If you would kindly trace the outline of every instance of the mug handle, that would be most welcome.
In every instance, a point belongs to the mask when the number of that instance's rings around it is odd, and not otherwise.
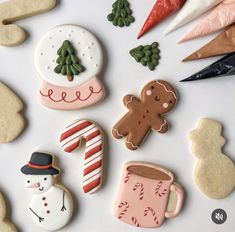
[[[170,212],[168,211],[165,212],[165,217],[167,218],[171,218],[177,216],[180,212],[183,204],[184,198],[184,193],[183,189],[178,185],[179,184],[173,183],[170,188],[170,191],[175,192],[177,196],[177,202],[175,210]]]

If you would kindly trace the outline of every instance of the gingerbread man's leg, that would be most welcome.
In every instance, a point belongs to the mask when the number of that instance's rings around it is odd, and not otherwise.
[[[131,150],[135,150],[138,149],[139,145],[141,144],[145,137],[147,133],[141,134],[140,132],[139,134],[137,133],[134,134],[130,133],[129,134],[126,139],[126,147]]]
[[[112,132],[113,136],[118,139],[120,139],[127,136],[128,134],[128,121],[124,119],[126,118],[125,116],[113,127]]]

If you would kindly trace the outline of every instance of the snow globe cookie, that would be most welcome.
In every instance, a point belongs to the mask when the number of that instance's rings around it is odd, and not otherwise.
[[[62,25],[50,30],[40,41],[37,47],[35,57],[35,63],[37,71],[41,79],[43,80],[39,91],[39,101],[46,107],[58,110],[75,110],[87,107],[101,101],[105,95],[105,90],[101,82],[97,76],[101,71],[103,64],[103,56],[101,47],[98,41],[92,33],[81,27],[74,25]]]
[[[49,154],[41,152],[34,152],[31,157],[30,161],[25,165],[21,168],[21,172],[26,175],[25,182],[25,186],[32,194],[32,198],[30,204],[29,209],[34,220],[37,225],[42,229],[49,231],[55,231],[59,230],[68,224],[73,214],[73,201],[71,196],[67,189],[61,185],[56,185],[56,177],[60,171],[53,166],[53,156]]]

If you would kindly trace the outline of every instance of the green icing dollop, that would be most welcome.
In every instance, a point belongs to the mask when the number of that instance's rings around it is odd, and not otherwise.
[[[108,20],[112,22],[114,26],[125,27],[123,26],[128,26],[135,21],[134,17],[132,15],[132,10],[130,9],[130,5],[128,1],[126,0],[118,0],[112,4],[112,13],[110,13],[107,17]]]
[[[132,57],[138,62],[142,64],[143,66],[147,66],[151,71],[155,70],[156,66],[159,64],[160,56],[160,52],[159,45],[157,42],[153,42],[151,45],[147,45],[143,46],[141,45],[135,48],[134,48],[129,52]]]

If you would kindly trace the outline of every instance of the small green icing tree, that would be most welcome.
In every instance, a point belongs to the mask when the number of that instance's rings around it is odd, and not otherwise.
[[[112,13],[110,13],[107,17],[108,20],[112,22],[114,26],[120,26],[118,27],[128,26],[132,23],[133,23],[135,19],[134,18],[132,15],[132,10],[130,9],[130,5],[128,1],[126,0],[117,0],[117,1],[113,3],[112,8]]]
[[[141,45],[133,49],[129,52],[132,57],[138,62],[139,62],[144,66],[148,66],[148,67],[151,71],[155,69],[155,67],[159,64],[160,54],[159,45],[157,42],[153,42],[151,45],[147,45],[143,46]]]
[[[65,40],[62,45],[57,52],[58,57],[56,61],[57,65],[54,70],[55,73],[65,75],[63,76],[67,76],[68,81],[73,81],[74,77],[74,75],[78,75],[84,71],[85,69],[80,63],[79,59],[78,58],[75,53],[75,49],[70,42],[71,41]]]

